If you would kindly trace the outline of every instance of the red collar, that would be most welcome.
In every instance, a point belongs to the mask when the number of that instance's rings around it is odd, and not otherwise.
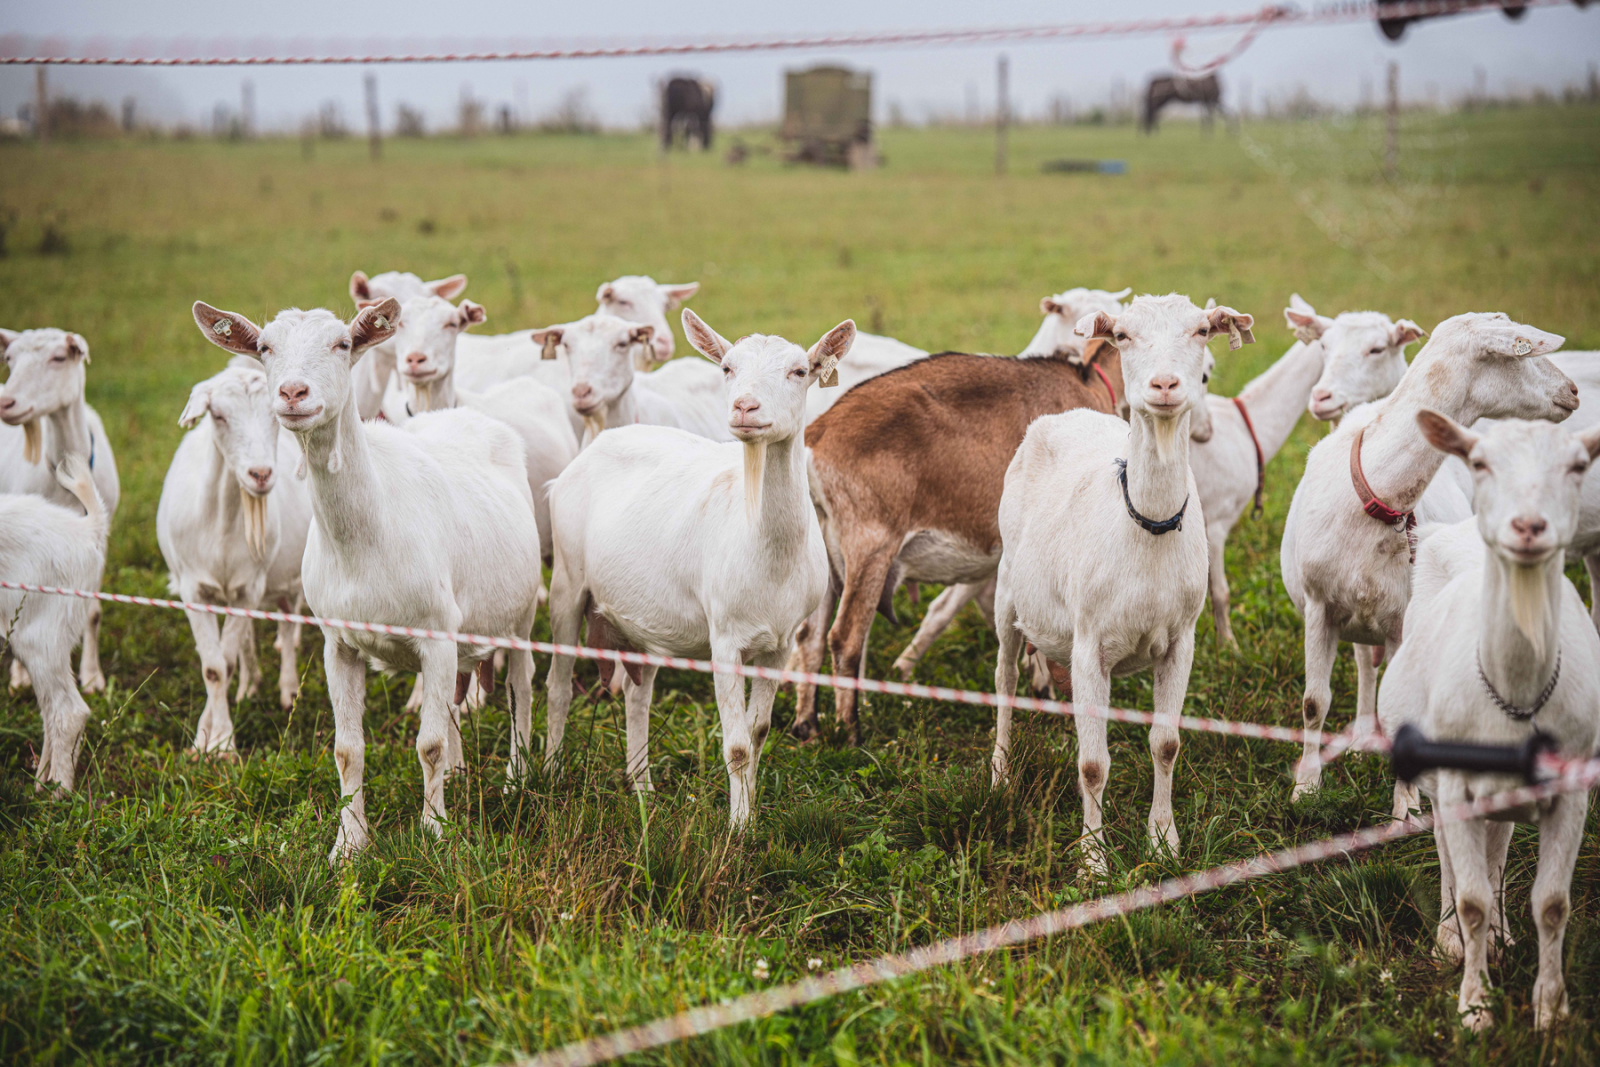
[[[1098,363],[1098,362],[1090,360],[1089,365],[1098,375],[1104,384],[1111,399],[1113,414],[1115,414],[1118,404],[1117,396],[1108,375]]]
[[[1415,564],[1416,544],[1414,529],[1417,522],[1414,511],[1399,511],[1384,504],[1373,494],[1362,470],[1360,455],[1366,425],[1356,431],[1352,442],[1350,458],[1350,466],[1352,482],[1366,514],[1404,532],[1410,551],[1410,561]]]
[[[1264,455],[1251,419],[1245,404],[1241,398],[1236,396],[1232,401],[1242,418],[1251,437],[1255,451],[1257,471],[1257,485],[1255,491],[1252,518],[1259,518],[1263,511],[1264,479]]]

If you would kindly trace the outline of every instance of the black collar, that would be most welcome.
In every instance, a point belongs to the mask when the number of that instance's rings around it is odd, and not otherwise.
[[[1557,661],[1551,677],[1532,705],[1527,708],[1521,708],[1503,699],[1489,681],[1482,667],[1480,654],[1477,660],[1477,665],[1479,678],[1491,700],[1504,714],[1516,721],[1529,721],[1539,712],[1553,694],[1560,678],[1561,666],[1561,654],[1558,649]]]
[[[1139,526],[1153,535],[1161,535],[1176,530],[1181,531],[1188,500],[1187,494],[1182,506],[1176,514],[1166,520],[1156,521],[1147,518],[1138,512],[1132,504],[1128,489],[1126,472],[1127,460],[1119,458],[1115,462],[1118,469],[1118,476],[1128,513]]]

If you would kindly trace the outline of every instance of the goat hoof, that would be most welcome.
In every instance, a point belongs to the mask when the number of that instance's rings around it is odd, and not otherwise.
[[[792,725],[789,732],[796,739],[802,741],[809,741],[816,737],[818,732],[817,726],[814,722],[807,720],[796,720]]]
[[[96,675],[89,678],[81,680],[79,688],[81,692],[92,693],[104,692],[107,686],[106,680],[103,675]]]

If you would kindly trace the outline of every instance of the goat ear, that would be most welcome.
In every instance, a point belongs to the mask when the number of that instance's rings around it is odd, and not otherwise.
[[[20,331],[0,329],[0,353],[20,336]]]
[[[1579,443],[1586,449],[1591,460],[1600,457],[1600,426],[1596,426],[1588,431],[1577,436]]]
[[[558,326],[553,326],[531,331],[530,340],[541,347],[541,360],[552,360],[557,358],[557,350],[562,341],[564,334],[564,327]]]
[[[810,368],[817,375],[819,387],[832,387],[838,384],[837,365],[848,353],[856,337],[856,326],[852,320],[847,319],[831,330],[815,343],[808,353]]]
[[[720,365],[724,356],[734,346],[700,319],[692,310],[685,308],[682,313],[681,320],[686,337],[695,350],[713,362]]]
[[[209,404],[211,397],[211,381],[207,380],[194,386],[186,404],[178,419],[178,424],[181,428],[190,429],[209,412]]]
[[[1402,347],[1426,337],[1427,333],[1414,323],[1409,320],[1402,319],[1395,323],[1390,332],[1390,347]]]
[[[677,284],[661,283],[658,287],[666,298],[666,309],[671,310],[692,297],[697,293],[700,286],[698,282]]]
[[[1080,318],[1074,328],[1074,334],[1087,338],[1114,341],[1115,320],[1105,313],[1096,311]]]
[[[1488,328],[1484,348],[1497,355],[1515,358],[1523,358],[1547,355],[1560,349],[1565,341],[1564,337],[1525,325],[1514,323],[1495,325]]]
[[[397,331],[400,317],[400,305],[394,298],[387,298],[376,304],[362,309],[350,323],[351,353],[352,363],[360,351],[389,339]]]
[[[1253,344],[1255,339],[1252,332],[1253,316],[1235,310],[1229,307],[1219,305],[1205,312],[1212,330],[1226,330],[1229,335],[1229,346],[1231,350],[1236,350],[1244,344]]]
[[[615,294],[614,286],[609,282],[601,285],[597,290],[595,297],[597,304],[604,304],[610,301],[614,298]]]
[[[67,343],[68,355],[73,358],[81,358],[86,365],[90,362],[88,341],[81,335],[73,333],[68,335]]]
[[[1120,301],[1129,297],[1133,291],[1131,287],[1125,287],[1124,289],[1113,293],[1105,294],[1112,299]]]
[[[192,314],[203,335],[214,344],[230,352],[252,356],[257,354],[260,331],[258,327],[243,316],[214,308],[197,300],[192,307]]]
[[[349,289],[352,299],[360,307],[362,301],[371,300],[372,296],[369,284],[369,277],[363,272],[358,270],[353,272],[349,285]]]
[[[640,325],[632,327],[629,339],[631,345],[646,344],[652,344],[655,332],[654,326],[649,325]]]
[[[470,300],[463,300],[457,309],[457,323],[463,329],[467,329],[474,325],[483,323],[487,316],[484,308]]]
[[[425,283],[425,287],[435,295],[447,300],[453,299],[461,293],[467,286],[468,280],[466,275],[458,273],[441,279]]]
[[[1060,314],[1064,317],[1070,313],[1070,309],[1060,303],[1052,296],[1041,298],[1039,307],[1042,315]]]
[[[1438,412],[1425,408],[1418,411],[1416,418],[1419,427],[1431,446],[1440,451],[1455,455],[1465,460],[1479,440],[1479,436],[1472,433],[1448,417]]]
[[[1284,310],[1285,321],[1298,340],[1306,344],[1311,344],[1318,340],[1332,323],[1331,319],[1319,316],[1296,294],[1291,297],[1291,305]]]

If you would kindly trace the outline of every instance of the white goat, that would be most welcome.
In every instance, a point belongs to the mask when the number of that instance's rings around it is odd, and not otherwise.
[[[1330,709],[1332,664],[1340,639],[1354,642],[1358,679],[1356,734],[1374,729],[1377,660],[1399,648],[1411,580],[1412,526],[1417,522],[1456,522],[1470,515],[1470,505],[1449,479],[1434,479],[1445,455],[1430,447],[1415,424],[1416,413],[1426,407],[1467,423],[1482,416],[1563,419],[1577,407],[1576,386],[1545,356],[1560,347],[1563,338],[1510,320],[1503,314],[1469,313],[1442,321],[1389,397],[1344,416],[1337,429],[1312,450],[1289,510],[1281,546],[1281,574],[1288,593],[1305,620],[1304,726],[1320,730]],[[1308,739],[1296,770],[1294,798],[1320,788],[1320,747]],[[1411,793],[1397,788],[1396,815],[1403,818]]]
[[[90,347],[81,335],[48,328],[23,331],[0,330],[9,376],[0,392],[0,479],[0,493],[32,493],[70,507],[78,504],[75,495],[62,487],[53,473],[69,453],[85,457],[110,522],[120,499],[118,472],[111,443],[98,414],[83,398]],[[103,691],[106,684],[97,649],[102,612],[98,601],[88,605],[78,683],[85,692]],[[13,660],[10,686],[15,689],[30,685],[26,668]]]
[[[1377,714],[1386,734],[1412,723],[1431,739],[1517,746],[1540,732],[1565,756],[1588,758],[1600,743],[1600,642],[1575,588],[1563,575],[1564,552],[1577,530],[1583,477],[1600,448],[1600,428],[1578,437],[1547,423],[1507,421],[1479,436],[1426,408],[1415,415],[1429,444],[1468,462],[1475,478],[1474,517],[1427,534],[1420,547],[1405,619],[1405,637],[1383,679]],[[1465,965],[1457,1006],[1468,1026],[1481,1031],[1492,1023],[1487,1003],[1489,939],[1504,934],[1502,890],[1512,822],[1477,819],[1435,827],[1442,879],[1438,945],[1447,956]],[[1539,854],[1531,901],[1539,942],[1539,969],[1533,992],[1536,1029],[1544,1029],[1569,1012],[1562,965],[1564,935],[1572,907],[1570,887],[1589,805],[1587,793],[1561,795],[1497,817],[1538,824]],[[1523,784],[1503,775],[1442,769],[1423,774],[1419,784],[1438,810]]]
[[[353,273],[350,282],[350,294],[358,309],[391,298],[402,302],[412,297],[435,296],[448,300],[457,297],[467,286],[467,276],[460,274],[426,282],[410,272],[384,272],[370,278],[359,270]],[[396,353],[392,342],[386,341],[366,351],[352,369],[352,383],[361,419],[375,418],[381,411],[386,391],[396,367]]]
[[[0,590],[0,638],[31,675],[42,720],[42,743],[36,770],[36,791],[53,781],[63,790],[72,790],[75,779],[75,761],[90,712],[73,680],[69,653],[84,629],[92,602],[80,598]],[[32,493],[0,494],[0,573],[15,582],[80,589],[97,589],[101,579],[109,519],[83,455],[70,451],[56,468],[55,477],[76,503],[69,508]]]
[[[348,371],[362,350],[394,335],[399,305],[390,298],[360,311],[348,326],[326,310],[285,310],[263,329],[241,316],[196,302],[193,316],[206,338],[235,353],[258,356],[265,366],[278,421],[298,437],[310,473],[313,516],[302,568],[305,598],[318,615],[427,628],[527,638],[532,629],[540,584],[537,528],[520,442],[507,426],[472,412],[442,411],[413,419],[403,428],[360,422]],[[422,674],[423,695],[417,746],[423,777],[423,828],[436,832],[444,813],[444,775],[461,762],[459,726],[451,714],[452,679],[459,698],[471,671],[489,657],[489,648],[328,628],[324,630],[325,665],[335,722],[334,754],[345,803],[331,861],[361,849],[370,840],[365,812],[363,711],[366,661]],[[531,653],[510,652],[508,678],[514,702],[510,771],[519,774],[525,760],[530,713]]]
[[[527,474],[539,527],[541,557],[551,558],[550,525],[546,484],[556,478],[579,452],[564,397],[532,378],[515,378],[479,394],[457,389],[454,375],[458,343],[468,328],[487,319],[483,307],[466,300],[457,307],[436,296],[415,296],[402,301],[398,329],[391,342],[397,354],[397,378],[404,392],[403,410],[392,419],[397,424],[422,413],[459,407],[481,413],[509,425],[522,441]]]
[[[808,352],[781,338],[754,334],[730,344],[685,308],[682,321],[690,344],[720,367],[725,383],[724,420],[737,442],[718,443],[669,427],[626,427],[599,435],[552,487],[551,507],[556,543],[549,604],[554,641],[575,644],[586,613],[591,644],[611,630],[614,645],[670,655],[708,657],[718,662],[782,667],[793,647],[795,631],[816,606],[828,584],[827,554],[807,489],[803,435],[806,389],[829,374],[853,341],[854,323],[846,320],[819,340]],[[776,681],[752,679],[747,710],[744,678],[718,673],[715,684],[730,791],[730,822],[736,829],[749,823],[761,748],[768,734]],[[626,686],[627,767],[637,789],[651,789],[648,753],[649,710],[656,667],[629,668]],[[556,655],[549,676],[547,762],[559,758],[571,698],[572,658]]]
[[[1109,340],[1120,352],[1131,421],[1082,409],[1036,419],[1008,467],[998,518],[1004,546],[996,583],[997,693],[1015,694],[1018,656],[1024,637],[1055,663],[1070,665],[1074,701],[1092,707],[1109,706],[1111,677],[1152,668],[1155,712],[1173,722],[1152,727],[1149,742],[1156,775],[1147,829],[1152,842],[1176,852],[1179,842],[1171,805],[1172,775],[1181,744],[1175,722],[1182,711],[1194,650],[1194,629],[1206,591],[1207,538],[1190,465],[1190,411],[1204,399],[1201,384],[1210,336],[1226,331],[1234,347],[1252,340],[1253,317],[1222,306],[1203,311],[1181,295],[1137,297],[1116,317],[1100,311],[1084,317],[1076,329],[1082,336]],[[1079,781],[1084,800],[1086,864],[1104,872],[1102,798],[1110,768],[1105,719],[1078,717]],[[1000,705],[992,767],[996,784],[1008,777],[1011,708]]]
[[[194,386],[178,421],[189,430],[177,449],[165,479],[156,518],[157,540],[170,572],[169,587],[184,601],[297,613],[302,605],[301,567],[311,518],[310,494],[304,482],[290,475],[301,463],[301,451],[292,434],[278,425],[265,373],[257,361],[240,356],[226,370]],[[201,752],[233,751],[234,741],[227,691],[229,672],[238,668],[237,701],[254,694],[260,678],[251,619],[187,611],[208,696],[192,745]],[[290,709],[298,691],[297,655],[300,625],[280,621],[277,642],[281,657],[277,694],[282,708]]]
[[[675,359],[648,373],[636,371],[637,351],[651,349],[655,327],[631,323],[606,313],[596,313],[574,322],[533,331],[531,337],[540,346],[544,360],[564,359],[571,383],[568,395],[573,417],[580,426],[585,446],[606,428],[638,424],[676,427],[712,440],[731,441],[720,375],[714,366],[695,358]]]
[[[597,312],[611,315],[629,322],[653,326],[650,349],[636,349],[636,369],[649,371],[653,364],[670,360],[675,350],[675,340],[665,314],[694,296],[700,287],[698,282],[678,284],[658,283],[649,276],[630,275],[619,277],[601,285],[596,293]]]
[[[1208,395],[1205,402],[1210,414],[1210,434],[1203,440],[1197,440],[1189,458],[1205,519],[1209,552],[1208,581],[1217,641],[1236,646],[1230,618],[1230,592],[1225,567],[1225,547],[1230,531],[1252,501],[1260,508],[1265,467],[1281,449],[1301,417],[1311,391],[1323,371],[1325,350],[1321,340],[1298,340],[1269,369],[1249,382],[1235,398]],[[1293,329],[1302,300],[1295,293],[1285,314]]]

